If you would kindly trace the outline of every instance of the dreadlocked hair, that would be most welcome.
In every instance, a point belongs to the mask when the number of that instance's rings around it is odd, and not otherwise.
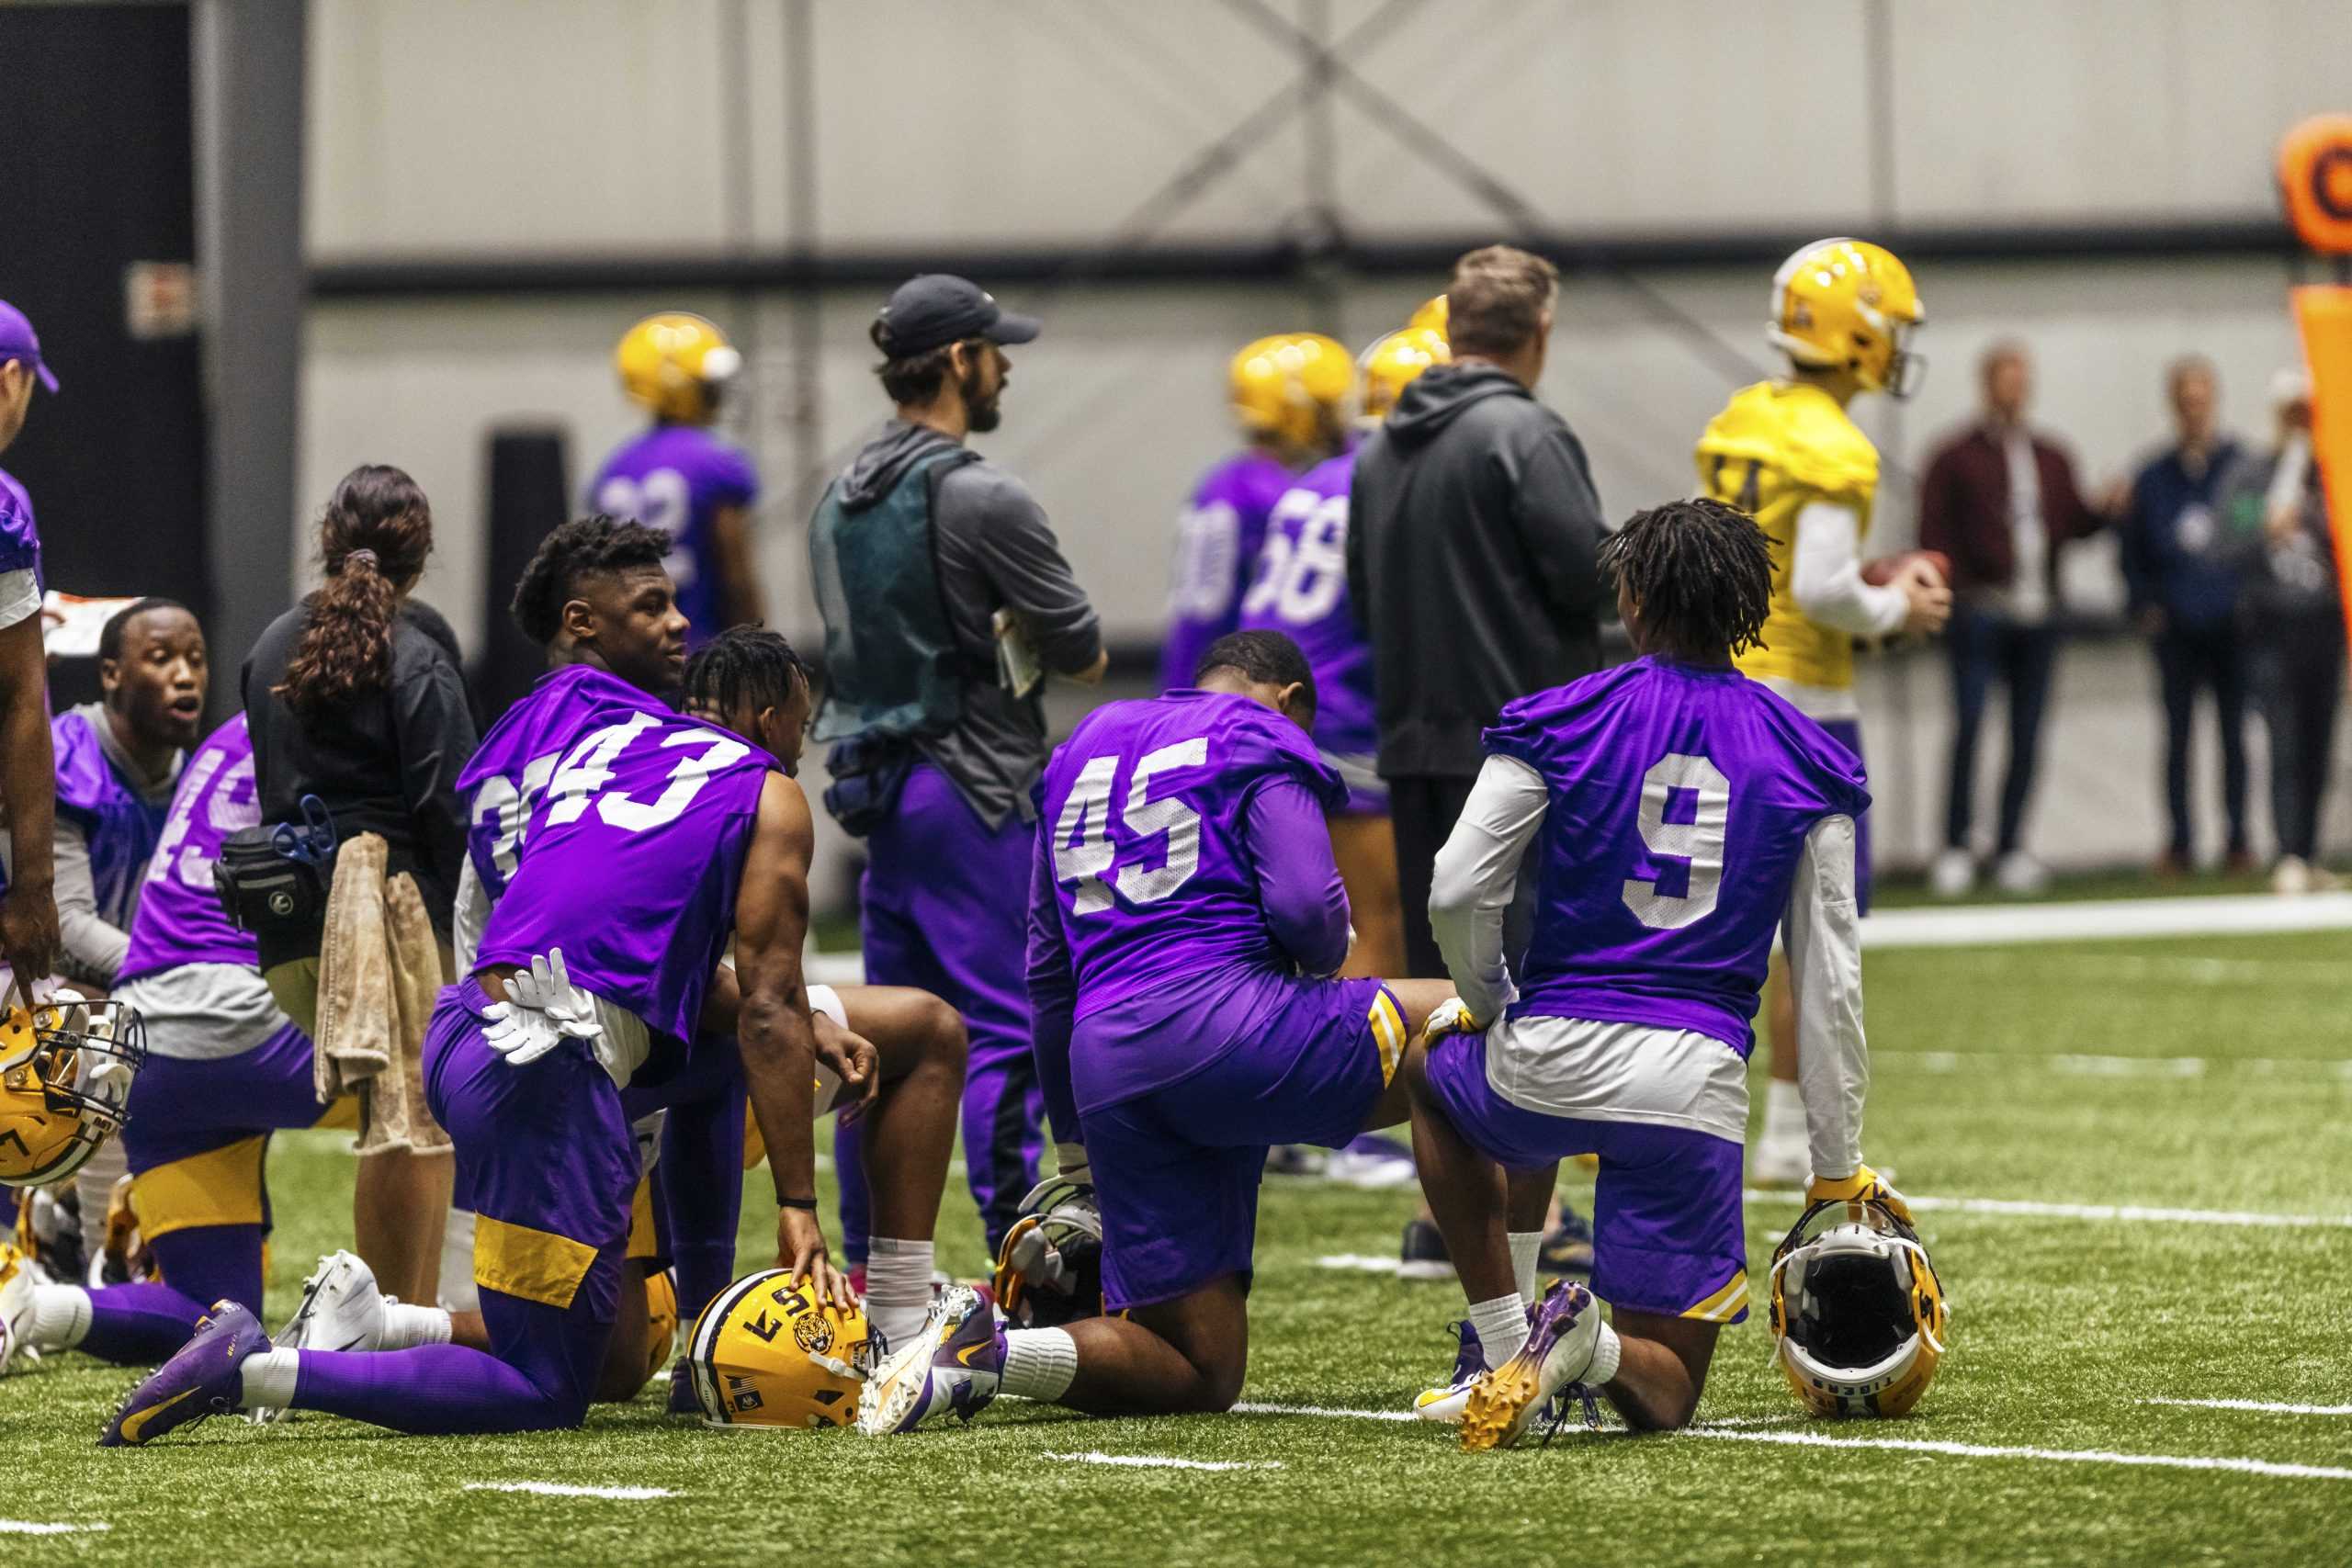
[[[574,597],[581,578],[602,572],[614,572],[642,566],[659,566],[671,549],[671,538],[665,532],[601,513],[581,517],[560,525],[547,536],[519,579],[509,610],[516,625],[534,644],[548,646],[560,628],[563,606]]]
[[[320,550],[327,579],[309,602],[308,614],[282,682],[272,690],[300,717],[313,718],[385,689],[390,682],[393,622],[401,589],[421,575],[433,544],[430,506],[421,488],[403,470],[386,465],[362,465],[339,482],[320,523]]]
[[[698,649],[688,660],[684,672],[684,703],[689,709],[730,716],[747,707],[752,711],[787,706],[796,692],[806,688],[810,679],[809,668],[781,634],[755,626],[741,626],[725,631]]]
[[[1769,611],[1772,563],[1768,539],[1750,515],[1732,506],[1704,498],[1671,502],[1637,513],[1600,546],[1599,565],[1626,590],[1638,608],[1645,638],[1657,651],[1696,661],[1711,661],[1764,645],[1761,634]]]

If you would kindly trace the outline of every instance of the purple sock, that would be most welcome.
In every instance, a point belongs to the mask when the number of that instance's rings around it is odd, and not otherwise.
[[[140,1281],[107,1287],[91,1292],[91,1319],[88,1332],[78,1348],[88,1354],[120,1365],[151,1366],[167,1359],[187,1341],[207,1307],[164,1283]]]
[[[864,1127],[863,1121],[837,1119],[834,1136],[834,1159],[839,1195],[839,1210],[843,1263],[847,1267],[860,1267],[867,1261],[871,1231],[870,1192],[863,1156]]]
[[[342,1416],[406,1433],[434,1435],[540,1430],[577,1425],[581,1412],[564,1410],[521,1372],[486,1352],[452,1345],[434,1345],[390,1352],[301,1351],[295,1405]]]

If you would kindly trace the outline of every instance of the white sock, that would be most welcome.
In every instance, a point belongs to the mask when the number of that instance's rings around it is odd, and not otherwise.
[[[1537,1261],[1543,1238],[1542,1231],[1507,1233],[1516,1287],[1524,1303],[1532,1303],[1537,1298],[1536,1280]]]
[[[292,1405],[298,1382],[300,1351],[280,1348],[251,1356],[242,1364],[242,1408],[283,1409]]]
[[[1524,1347],[1528,1337],[1526,1304],[1516,1293],[1470,1304],[1468,1311],[1469,1320],[1478,1335],[1487,1367],[1490,1370],[1499,1366]]]
[[[34,1287],[34,1310],[28,1334],[31,1346],[43,1353],[79,1347],[91,1327],[92,1314],[90,1292],[77,1285],[37,1283]]]
[[[1762,1138],[1765,1143],[1804,1143],[1808,1134],[1800,1084],[1777,1078],[1768,1079],[1768,1087]]]
[[[1007,1348],[1000,1393],[1048,1402],[1057,1400],[1067,1392],[1074,1379],[1080,1363],[1073,1337],[1059,1327],[1006,1331]]]
[[[1597,1392],[1616,1376],[1621,1359],[1622,1342],[1614,1328],[1604,1322],[1600,1328],[1592,1361],[1580,1381],[1589,1388]]]
[[[932,1302],[932,1280],[934,1266],[934,1247],[931,1240],[912,1241],[877,1236],[871,1238],[865,1277],[865,1309],[871,1325],[893,1348],[905,1344],[921,1330]]]
[[[451,1314],[443,1308],[415,1305],[390,1300],[385,1303],[382,1330],[377,1350],[394,1350],[423,1346],[450,1343],[452,1335]]]

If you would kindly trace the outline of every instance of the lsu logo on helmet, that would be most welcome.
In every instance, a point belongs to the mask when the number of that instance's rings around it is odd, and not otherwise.
[[[742,369],[742,358],[718,326],[704,317],[685,312],[662,312],[640,320],[622,337],[616,352],[616,366],[628,396],[660,418],[685,422],[704,421],[714,412],[722,389]]]
[[[1252,434],[1296,447],[1309,447],[1331,439],[1349,423],[1355,389],[1355,364],[1343,345],[1321,333],[1294,333],[1265,337],[1250,344],[1235,355],[1229,367],[1229,395],[1236,420]]]
[[[795,1284],[787,1269],[756,1272],[731,1285],[711,1303],[694,1326],[688,1358],[693,1386],[707,1425],[723,1427],[819,1428],[851,1425],[855,1417],[860,1389],[876,1354],[864,1313],[823,1304],[809,1282]]]
[[[1784,262],[1774,276],[1767,339],[1802,367],[1850,369],[1865,390],[1884,391],[1899,399],[1911,395],[1924,374],[1925,359],[1905,348],[1911,332],[1924,321],[1924,309],[1910,271],[1894,254],[1870,242],[1835,237],[1802,248]]]
[[[1380,338],[1365,350],[1358,365],[1363,378],[1362,422],[1369,426],[1385,419],[1406,386],[1431,366],[1450,363],[1450,347],[1442,332],[1410,326]]]
[[[133,1078],[145,1055],[143,1025],[135,1010],[115,1000],[89,1002],[68,989],[30,1010],[13,1006],[0,1021],[0,1184],[34,1188],[62,1179],[76,1171],[127,1119],[124,1109]]]
[[[1897,1416],[1911,1411],[1932,1382],[1946,1348],[1949,1313],[1940,1280],[1915,1229],[1881,1199],[1826,1201],[1810,1205],[1774,1253],[1770,1272],[1770,1322],[1776,1361],[1806,1410],[1819,1416]],[[1813,1227],[1834,1212],[1843,1212],[1838,1223],[1815,1231]]]

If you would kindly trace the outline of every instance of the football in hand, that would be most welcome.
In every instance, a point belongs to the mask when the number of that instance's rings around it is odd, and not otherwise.
[[[1939,585],[1949,587],[1951,581],[1950,558],[1944,552],[1922,549],[1903,552],[1865,561],[1860,568],[1863,581],[1871,586],[1883,586],[1892,581],[1915,562],[1923,562],[1934,570]]]

